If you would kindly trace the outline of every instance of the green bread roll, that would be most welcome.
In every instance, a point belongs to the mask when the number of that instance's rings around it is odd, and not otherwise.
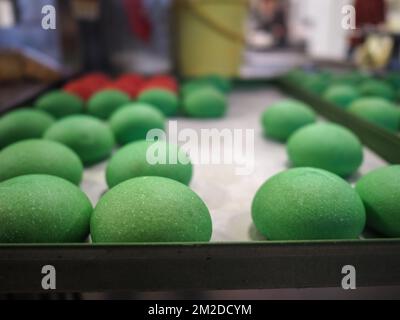
[[[215,118],[222,117],[225,115],[227,107],[227,102],[225,96],[216,90],[212,88],[203,88],[196,91],[186,95],[183,102],[183,110],[188,116],[200,118]]]
[[[181,86],[180,91],[180,92],[183,98],[190,94],[206,88],[216,89],[213,86],[206,82],[197,80],[191,80],[186,82]]]
[[[305,73],[303,78],[297,84],[302,87],[306,90],[319,95],[324,93],[327,88],[329,84],[329,79],[322,75],[314,73]]]
[[[396,90],[400,90],[400,74],[397,72],[390,72],[385,78],[386,83],[387,83],[391,86]]]
[[[262,115],[261,122],[266,135],[274,139],[281,141],[285,141],[297,130],[304,126],[316,122],[316,116],[314,111],[305,104],[299,101],[291,100],[285,100],[276,103],[267,108]]]
[[[198,90],[208,88],[213,88],[219,92],[225,94],[231,91],[231,80],[215,75],[210,75],[212,76],[207,76],[193,79],[185,82],[181,87],[180,91],[183,97]]]
[[[343,177],[347,177],[356,172],[362,163],[363,159],[363,149],[359,140],[350,130],[338,125],[330,123],[316,123],[304,127],[295,132],[288,141],[287,146],[287,151],[289,159],[294,167],[313,167],[323,169],[334,173]]]
[[[46,130],[54,123],[54,118],[42,111],[33,109],[24,108],[9,113],[0,118],[0,150],[6,146],[18,141],[33,138],[41,138]]]
[[[334,86],[330,86],[324,94],[324,98],[330,102],[331,102],[342,108],[346,108],[354,101],[359,98],[359,95],[357,91],[354,87],[346,85],[332,85]]]
[[[113,156],[107,166],[106,173],[106,179],[107,183],[110,188],[126,180],[141,176],[157,176],[169,178],[180,182],[184,184],[188,185],[192,176],[192,165],[187,155],[174,144],[169,144],[164,141],[151,142],[147,141],[137,141],[126,146],[117,151]]]
[[[76,114],[82,113],[84,104],[83,100],[77,96],[62,90],[55,90],[44,94],[38,98],[35,102],[35,108],[44,111],[48,113],[56,118],[60,118],[71,115]]]
[[[149,130],[154,129],[160,129],[164,130],[166,120],[163,114],[157,109],[145,103],[131,103],[116,111],[112,116],[110,120],[110,126],[118,143],[122,145],[133,141],[145,139]]]
[[[88,102],[88,113],[98,118],[105,120],[109,119],[112,114],[117,110],[123,106],[130,102],[130,97],[125,93],[121,91],[113,89],[107,89],[98,92],[91,97]]]
[[[388,84],[386,82],[374,79],[370,79],[362,82],[359,87],[359,91],[362,96],[371,97],[380,97],[389,100],[394,100],[396,96],[396,93],[394,89]]]
[[[231,81],[227,78],[217,75],[209,75],[201,78],[200,77],[200,81],[202,81],[212,86],[219,91],[223,93],[228,93],[232,90],[232,85]]]
[[[204,203],[190,188],[176,181],[162,177],[139,177],[122,182],[107,192],[99,201],[91,218],[91,231],[92,241],[96,243],[145,242],[209,242],[212,232],[212,222],[208,209]]]
[[[372,98],[362,98],[358,99],[351,104],[348,110],[351,113],[379,126],[391,131],[396,131],[398,128],[398,113],[395,106],[387,100],[380,98]]]
[[[70,182],[59,177],[47,175],[24,175],[0,183],[0,243],[62,243],[81,242],[85,240],[89,233],[90,217],[92,210],[92,206],[86,195],[76,186]]]
[[[301,80],[304,76],[305,72],[301,69],[292,69],[292,70],[288,72],[282,76],[283,79],[292,83],[293,84],[300,82]]]
[[[312,240],[335,239],[355,239],[360,235],[364,228],[366,218],[363,204],[359,196],[348,183],[337,176],[327,171],[313,168],[296,168],[277,174],[265,182],[257,192],[252,203],[252,218],[257,230],[269,240]]]
[[[32,174],[44,174],[58,176],[67,180],[75,184],[80,184],[83,174],[83,166],[81,161],[77,155],[69,148],[59,143],[47,140],[34,139],[30,140],[26,140],[15,143],[7,147],[0,152],[0,182],[18,176]]]
[[[362,177],[356,184],[356,190],[363,201],[366,209],[367,219],[367,225],[377,231],[389,237],[400,237],[400,165],[392,165],[375,170]]]
[[[176,114],[178,109],[178,99],[176,95],[169,90],[159,89],[149,89],[141,93],[138,98],[138,101],[149,104],[155,107],[160,110],[163,114],[167,116],[171,116]]]
[[[66,145],[75,151],[85,165],[91,165],[99,162],[108,157],[111,153],[115,143],[112,131],[107,124],[100,120],[91,116],[83,115],[71,116],[57,122],[47,130],[44,136],[45,139],[56,141]]]
[[[340,73],[334,74],[331,80],[332,85],[336,85],[355,86],[359,85],[359,84],[368,79],[368,75],[364,73],[362,73],[358,71],[354,71],[352,72]]]

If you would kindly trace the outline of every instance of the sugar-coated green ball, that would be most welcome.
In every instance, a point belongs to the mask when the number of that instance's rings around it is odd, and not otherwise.
[[[100,243],[163,242],[206,242],[210,240],[212,232],[212,221],[207,207],[197,194],[185,185],[174,180],[162,177],[138,177],[121,183],[110,190],[100,199],[93,213],[91,220],[91,234],[93,242]]]
[[[22,108],[8,113],[0,118],[0,149],[1,149],[15,142],[22,140],[34,138],[41,138],[46,130],[55,122],[54,118],[45,112],[29,108]]]
[[[342,126],[331,123],[316,123],[304,127],[295,132],[289,139],[287,145],[288,157],[294,167],[313,167],[323,169],[334,173],[343,177],[347,177],[356,172],[362,163],[363,159],[363,149],[360,140],[349,130]]]
[[[349,112],[379,126],[391,131],[396,131],[398,128],[398,114],[395,106],[390,102],[382,98],[376,98],[372,97],[370,98],[361,98],[356,100],[352,103],[348,109]]]
[[[396,94],[394,88],[390,85],[383,81],[375,79],[370,79],[362,82],[359,87],[359,91],[362,96],[371,97],[380,97],[389,100],[394,100],[396,96]]]
[[[151,142],[143,140],[127,145],[116,152],[111,159],[107,166],[106,173],[106,179],[107,183],[110,188],[124,181],[141,176],[159,176],[169,178],[180,182],[184,184],[188,185],[192,176],[192,165],[188,156],[177,146],[163,141]]]
[[[14,143],[0,151],[0,182],[18,176],[32,174],[44,174],[58,176],[70,181],[75,184],[80,184],[83,174],[83,166],[81,161],[74,151],[60,143],[47,140],[35,139],[31,139]]]
[[[252,203],[252,218],[257,230],[269,240],[312,240],[335,239],[355,239],[360,235],[364,228],[366,218],[363,204],[359,196],[350,185],[339,177],[327,171],[313,168],[295,168],[278,174],[266,181],[257,192]]]
[[[389,72],[385,78],[386,83],[387,83],[392,86],[395,90],[400,90],[400,74],[397,72]]]
[[[200,89],[209,88],[213,88],[219,92],[225,94],[231,91],[231,82],[229,79],[216,75],[207,76],[196,78],[186,81],[181,87],[180,93],[181,91],[182,96],[186,96],[186,95],[194,92]]]
[[[342,108],[346,108],[354,101],[359,98],[359,94],[356,89],[352,86],[346,85],[332,85],[326,90],[324,94],[324,98],[328,101],[333,103]]]
[[[138,140],[146,139],[148,131],[155,129],[159,129],[164,130],[166,119],[162,112],[150,105],[143,103],[131,103],[116,111],[112,116],[110,120],[110,126],[118,143],[122,145]]]
[[[183,102],[183,109],[186,115],[193,117],[200,118],[215,118],[222,117],[225,115],[227,107],[227,101],[224,95],[212,88],[203,88],[186,95]]]
[[[297,84],[302,87],[308,91],[312,92],[312,93],[320,95],[321,94],[325,91],[329,84],[329,79],[328,79],[324,76],[317,73],[305,73],[303,78]]]
[[[130,101],[130,97],[125,93],[121,91],[113,89],[106,89],[96,93],[89,99],[88,104],[88,113],[98,118],[105,120],[109,119],[112,114],[117,110],[128,103]]]
[[[351,72],[339,73],[333,74],[331,81],[331,84],[334,85],[357,86],[361,83],[369,78],[369,74],[357,71],[353,71]]]
[[[115,144],[113,133],[107,124],[100,120],[94,117],[86,115],[79,115],[65,118],[52,125],[46,132],[44,136],[45,139],[56,141],[66,145],[75,151],[85,165],[89,165],[97,163],[105,159],[110,155]]]
[[[40,96],[35,102],[35,108],[44,111],[48,113],[56,118],[60,118],[71,115],[76,114],[83,113],[84,101],[79,97],[62,90],[54,90]]]
[[[356,185],[356,189],[364,203],[366,209],[367,219],[367,225],[373,229],[389,237],[400,237],[400,165],[393,165],[380,168],[368,173],[359,180]]]
[[[213,74],[205,76],[199,78],[199,80],[209,84],[219,91],[223,93],[228,93],[232,90],[232,85],[231,81],[227,78],[219,75]]]
[[[207,88],[215,89],[213,86],[206,82],[197,80],[190,80],[183,84],[180,89],[180,92],[183,98],[188,95],[202,89]]]
[[[285,141],[297,130],[304,126],[316,122],[316,117],[315,112],[308,106],[300,101],[292,100],[285,100],[273,104],[266,109],[262,115],[261,122],[266,135],[274,139],[281,141]]]
[[[81,242],[85,240],[89,233],[90,219],[92,211],[92,206],[88,198],[77,186],[66,180],[55,176],[45,175],[26,175],[13,178],[0,183],[0,243],[62,243]]]
[[[138,101],[149,104],[155,107],[160,110],[163,114],[167,116],[171,116],[176,114],[178,109],[178,100],[177,95],[168,90],[162,89],[148,89],[141,93],[138,98]]]

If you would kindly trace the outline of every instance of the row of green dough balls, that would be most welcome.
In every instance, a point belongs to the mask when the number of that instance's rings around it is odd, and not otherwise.
[[[0,243],[42,243],[83,242],[90,235],[94,243],[169,242],[201,242],[210,240],[212,233],[212,222],[208,209],[202,200],[186,186],[171,179],[160,177],[140,177],[127,180],[117,185],[101,197],[94,210],[87,196],[76,186],[62,178],[46,175],[24,175],[0,183]],[[400,166],[389,166],[371,172],[360,179],[354,189],[343,179],[327,171],[314,168],[295,168],[278,174],[267,180],[256,193],[251,208],[252,218],[257,230],[269,240],[312,240],[335,239],[357,239],[366,225],[388,237],[398,237],[400,233],[400,205],[398,201],[400,194]]]
[[[321,95],[327,100],[355,115],[391,131],[398,131],[400,128],[400,107],[396,106],[394,101],[400,98],[400,82],[399,77],[394,74],[388,76],[387,79],[374,79],[364,73],[364,75],[356,72],[343,74],[331,74],[326,72],[314,73],[308,73],[297,70],[287,75],[287,78],[294,83],[308,90]]]
[[[287,151],[289,160],[294,167],[314,167],[327,170],[343,177],[347,177],[356,172],[362,163],[363,159],[363,151],[361,143],[357,137],[349,130],[341,126],[331,123],[316,123],[316,114],[310,107],[303,103],[295,100],[285,100],[276,103],[267,108],[263,114],[261,120],[264,132],[267,136],[282,142],[287,142]]]
[[[34,104],[35,108],[46,112],[58,119],[64,117],[85,112],[100,119],[107,120],[118,110],[132,101],[126,93],[113,89],[106,89],[96,93],[90,98],[85,108],[83,100],[76,96],[67,92],[60,90],[55,90],[47,93],[39,97]],[[189,81],[182,86],[182,110],[183,114],[194,117],[205,118],[221,117],[225,114],[227,105],[225,94],[230,89],[230,85],[229,81],[218,77],[213,78],[202,78]],[[168,90],[157,88],[144,90],[137,98],[137,102],[140,102],[151,105],[156,108],[166,116],[173,116],[177,114],[180,108],[179,98],[176,94]]]
[[[166,120],[164,115],[157,109],[151,105],[143,103],[133,102],[118,109],[107,123],[93,116],[80,114],[67,116],[57,121],[49,115],[42,111],[29,108],[25,108],[10,112],[0,119],[0,149],[20,140],[39,138],[43,137],[62,142],[71,147],[80,155],[85,164],[91,164],[102,160],[108,156],[115,143],[114,140],[121,145],[134,141],[146,138],[148,131],[152,129],[164,129]]]
[[[368,74],[356,71],[344,73],[332,73],[327,71],[309,72],[297,69],[288,73],[284,78],[296,85],[319,95],[325,95],[335,100],[339,100],[339,104],[346,104],[346,99],[353,99],[360,96],[369,97],[380,97],[392,101],[400,98],[400,81],[398,75],[393,74],[388,76],[384,79],[380,79],[374,78]],[[339,96],[344,94],[345,98]]]
[[[107,165],[106,178],[107,183],[110,188],[126,180],[141,176],[160,176],[173,179],[187,185],[189,184],[192,176],[192,164],[186,153],[177,146],[163,141],[151,142],[142,140],[124,146],[113,155]],[[31,139],[18,142],[9,146],[0,152],[0,182],[22,175],[35,174],[45,174],[58,176],[78,185],[82,180],[84,168],[82,162],[74,150],[56,141],[40,139]]]
[[[39,99],[37,105],[42,107],[35,109],[24,108],[7,114],[0,119],[0,149],[19,140],[42,137],[50,126],[58,127],[57,132],[63,132],[63,140],[67,139],[65,135],[76,135],[80,134],[85,136],[94,135],[84,128],[86,122],[90,122],[89,127],[100,129],[99,121],[95,126],[95,120],[87,116],[70,113],[64,113],[61,117],[60,110],[68,110],[67,105],[74,106],[74,100],[79,102],[79,98],[62,91],[50,93]],[[115,90],[106,90],[92,97],[97,101],[98,96],[102,102],[109,100],[120,101],[114,105],[118,108],[104,108],[114,112],[106,117],[114,134],[116,141],[121,145],[137,140],[145,138],[148,131],[152,129],[164,129],[165,123],[166,105],[173,105],[159,102],[162,100],[167,101],[163,95],[171,97],[172,93],[164,90],[148,90],[141,95],[138,102],[129,102],[125,94]],[[184,95],[183,99],[187,114],[200,118],[220,117],[225,114],[227,104],[226,97],[215,89],[209,86]],[[87,159],[90,164],[102,159]],[[69,134],[68,128],[78,132]],[[102,120],[100,113],[93,114]],[[60,119],[55,126],[55,119]],[[70,142],[74,137],[68,137]],[[57,110],[52,111],[55,105]],[[73,107],[75,111],[79,109]],[[80,123],[82,127],[78,128]]]
[[[48,175],[25,175],[10,179],[0,183],[0,243],[68,243],[85,241],[90,233],[92,242],[97,243],[171,242],[206,242],[210,240],[212,233],[212,220],[207,207],[197,194],[185,185],[173,180],[162,177],[140,177],[128,180],[119,184],[104,194],[96,205],[94,210],[88,198],[77,186],[66,180],[59,177]]]
[[[307,167],[291,169],[276,175],[265,182],[256,193],[252,205],[252,215],[253,221],[258,231],[269,240],[312,240],[335,239],[354,239],[358,238],[366,225],[382,235],[389,237],[400,237],[400,231],[400,169],[400,165],[393,165],[377,169],[363,176],[356,184],[354,189],[345,180],[325,170]]]
[[[98,92],[89,99],[85,107],[84,101],[78,97],[62,90],[55,90],[44,94],[35,101],[34,106],[36,109],[44,111],[58,119],[71,115],[87,112],[88,114],[103,120],[108,120],[118,109],[131,102],[130,97],[124,92],[114,89],[106,89]],[[168,116],[175,114],[178,109],[178,97],[170,91],[162,89],[149,89],[141,93],[138,97],[137,101],[149,104],[158,109],[165,115]]]

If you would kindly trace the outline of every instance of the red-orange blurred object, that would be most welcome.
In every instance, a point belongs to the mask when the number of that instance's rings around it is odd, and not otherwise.
[[[85,101],[89,99],[96,92],[107,86],[112,80],[106,75],[100,72],[94,72],[85,75],[75,80],[71,81],[64,86],[63,89],[68,92],[75,94],[80,97]]]

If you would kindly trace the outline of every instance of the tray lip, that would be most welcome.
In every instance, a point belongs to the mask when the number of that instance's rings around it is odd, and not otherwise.
[[[50,249],[59,248],[84,248],[88,249],[95,248],[118,248],[122,247],[127,248],[147,248],[164,247],[168,248],[177,247],[185,248],[192,247],[208,247],[239,246],[255,246],[262,247],[277,246],[294,245],[298,246],[307,245],[357,245],[378,244],[382,244],[386,243],[391,244],[400,244],[400,238],[369,238],[367,239],[337,239],[315,240],[298,240],[276,241],[260,240],[262,241],[227,241],[205,242],[154,242],[132,243],[127,242],[115,243],[34,243],[0,243],[0,249],[17,248],[25,249],[30,248],[46,248]]]

